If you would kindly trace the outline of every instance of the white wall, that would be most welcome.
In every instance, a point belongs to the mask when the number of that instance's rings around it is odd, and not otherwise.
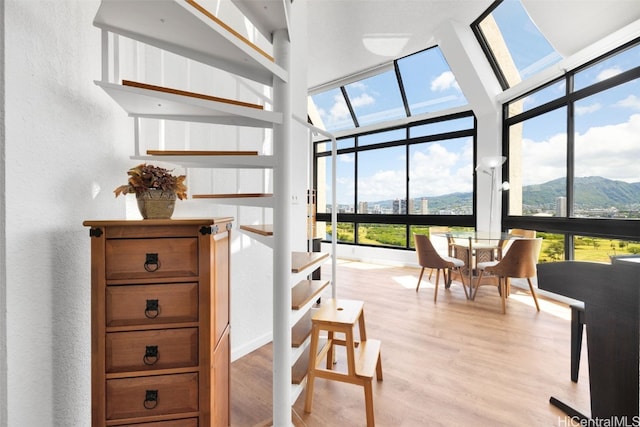
[[[124,216],[123,200],[115,200],[112,191],[126,176],[128,148],[132,141],[131,121],[92,83],[100,74],[100,32],[91,25],[98,1],[47,1],[7,1],[2,3],[5,13],[4,74],[3,88],[5,94],[3,156],[5,210],[1,213],[5,234],[5,258],[0,261],[5,297],[2,308],[5,320],[2,325],[7,343],[1,358],[6,367],[6,378],[1,385],[4,399],[0,404],[0,425],[17,426],[86,426],[90,424],[90,284],[89,236],[82,220]]]
[[[21,427],[85,427],[90,425],[90,259],[88,230],[81,224],[86,219],[138,218],[134,200],[114,199],[112,189],[126,181],[126,170],[137,163],[128,157],[133,154],[133,120],[92,81],[101,79],[101,33],[91,24],[99,5],[99,0],[54,0],[28,1],[8,0],[0,4],[0,11],[4,11],[4,54],[0,65],[6,77],[0,84],[0,96],[4,93],[0,137],[2,150],[0,182],[5,191],[0,194],[0,219],[0,318],[4,320],[0,332],[0,426]],[[239,224],[270,223],[270,210],[246,207],[219,206],[190,200],[178,203],[174,217],[235,216],[231,248],[232,314],[232,357],[238,357],[271,340],[272,312],[272,251],[238,231]],[[223,73],[212,73],[203,66],[122,41],[122,50],[131,49],[120,76],[259,103],[263,87],[241,82]],[[187,148],[228,149],[271,149],[271,131],[167,122],[163,124],[150,122],[142,123],[142,142],[152,148],[160,140],[169,148],[182,141],[191,141]],[[267,173],[224,171],[213,172],[189,170],[189,192],[230,191],[270,191],[271,180]],[[214,8],[227,23],[263,45],[228,0],[209,0],[204,6]],[[304,118],[306,105],[297,98],[295,111]],[[306,186],[295,186],[294,190],[304,201]],[[307,86],[303,78],[294,79],[297,91]],[[294,134],[298,140],[307,138],[299,128]],[[306,154],[296,150],[297,161]],[[303,43],[296,53],[305,52]]]

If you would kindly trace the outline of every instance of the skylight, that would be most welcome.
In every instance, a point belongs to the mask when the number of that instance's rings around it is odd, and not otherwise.
[[[562,57],[550,44],[538,29],[527,13],[520,0],[497,0],[472,26],[504,90],[512,86],[532,75],[560,61]]]
[[[346,85],[310,96],[317,107],[325,129],[332,132],[360,127],[404,118],[430,112],[441,111],[455,107],[466,105],[467,101],[459,87],[455,78],[438,47],[433,47],[394,61],[393,67],[387,67],[379,73]]]
[[[397,61],[411,114],[413,116],[423,113],[451,108],[468,104],[458,85],[456,79],[445,60],[439,48],[431,48],[413,55],[408,56]]]

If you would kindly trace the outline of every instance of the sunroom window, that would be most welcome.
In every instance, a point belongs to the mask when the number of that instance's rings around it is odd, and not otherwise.
[[[323,122],[315,124],[331,132],[354,130],[361,127],[417,116],[427,113],[443,111],[468,104],[440,49],[436,46],[413,54],[380,67],[379,72],[372,74],[367,72],[365,77],[347,82],[342,86],[318,92],[311,91],[311,98]]]
[[[520,0],[498,0],[476,21],[472,24],[472,28],[490,62],[504,90],[509,88],[531,76],[560,61],[562,57],[551,45],[538,29],[530,17]]]

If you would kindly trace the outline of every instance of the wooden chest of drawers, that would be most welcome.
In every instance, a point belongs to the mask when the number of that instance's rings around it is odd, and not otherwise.
[[[229,325],[229,247],[231,218],[205,219],[84,221],[84,225],[90,227],[91,245],[92,320],[92,427],[115,426],[166,427],[209,427],[230,425],[229,382],[230,346]]]

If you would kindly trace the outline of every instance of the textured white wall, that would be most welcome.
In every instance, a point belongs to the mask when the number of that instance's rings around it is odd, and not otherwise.
[[[0,159],[6,187],[1,197],[0,223],[4,225],[0,238],[0,310],[4,315],[0,337],[0,426],[21,427],[85,427],[90,425],[90,259],[88,230],[82,226],[83,220],[138,217],[133,200],[115,199],[111,190],[126,181],[126,170],[136,163],[128,158],[133,154],[133,123],[126,113],[92,81],[101,79],[101,33],[91,24],[100,3],[96,0],[8,0],[0,4],[4,11],[4,82],[0,82],[0,94],[5,93],[0,140],[5,151]],[[270,211],[256,208],[218,206],[189,200],[178,204],[175,217],[235,216],[232,246],[232,354],[237,357],[270,340],[272,323],[271,280],[271,250],[236,231],[239,224],[270,222]],[[219,73],[213,76],[201,66],[146,48],[134,48],[123,41],[123,50],[132,49],[123,62],[123,77],[134,78],[258,103],[259,97],[243,83]],[[162,131],[168,148],[189,138],[194,149],[260,149],[271,144],[271,131],[238,129],[230,127],[147,122],[142,126],[144,143],[154,148]],[[260,191],[250,186],[257,182],[268,191],[271,179],[263,174],[224,171],[214,173],[189,171],[190,192],[219,191]],[[253,39],[246,24],[229,2],[210,0],[204,6],[215,9],[227,22]],[[163,61],[166,68],[162,73],[157,66]]]
[[[6,209],[4,213],[6,256],[2,263],[6,276],[6,324],[6,354],[2,355],[7,367],[6,383],[7,397],[2,404],[2,426],[86,426],[90,424],[90,337],[89,236],[81,221],[91,218],[123,217],[124,203],[114,201],[112,191],[123,177],[119,172],[125,170],[127,151],[132,139],[131,123],[92,82],[100,76],[100,32],[91,25],[98,6],[98,1],[53,1],[5,1],[4,61],[5,69],[5,121],[4,160]]]

